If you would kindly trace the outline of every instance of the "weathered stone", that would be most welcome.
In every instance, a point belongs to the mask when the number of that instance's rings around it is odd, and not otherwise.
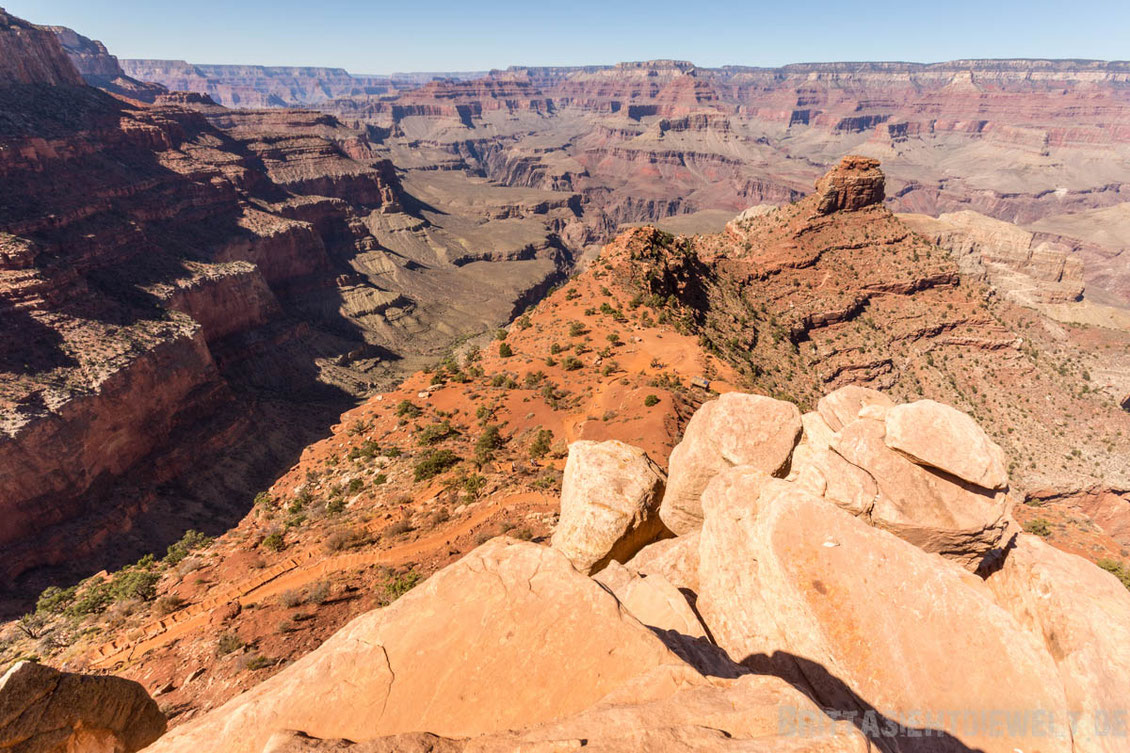
[[[833,449],[813,448],[803,443],[795,450],[789,479],[811,494],[825,498],[854,515],[869,516],[874,508],[878,494],[878,485],[868,472],[848,462]]]
[[[618,563],[612,562],[593,579],[606,586],[629,612],[644,625],[662,631],[670,631],[694,638],[706,638],[706,632],[684,596],[670,581],[658,574],[644,576],[634,573]]]
[[[1050,739],[1030,730],[974,728],[958,718],[935,715],[964,710],[1026,714],[1039,710],[1066,724],[1066,704],[1055,668],[1046,652],[970,575],[786,482],[737,468],[716,479],[703,497],[705,519],[702,531],[699,610],[712,634],[731,656],[751,665],[780,671],[789,665],[809,683],[819,703],[849,711],[872,708],[917,727],[944,728],[951,737],[939,739],[937,750],[979,749],[987,753],[1014,753],[1016,749],[1056,753],[1071,752],[1070,739]],[[910,734],[892,741],[898,750],[915,750]]]
[[[863,409],[869,406],[893,407],[894,403],[888,396],[876,390],[853,385],[849,385],[835,390],[821,398],[817,405],[817,411],[832,431],[837,432],[857,419]]]
[[[1130,694],[1130,593],[1117,578],[1078,556],[1058,550],[1034,536],[1021,533],[1000,570],[986,579],[999,604],[1042,642],[1057,664],[1069,711],[1078,717],[1073,736],[1075,753],[1121,753],[1127,749],[1127,736],[1111,734],[1112,713],[1125,715]]]
[[[752,466],[772,475],[786,470],[792,452],[803,432],[799,410],[793,404],[762,396],[728,392],[698,409],[688,424],[682,440],[670,455],[668,487],[659,514],[669,529],[680,535],[698,529],[702,520],[700,496],[712,478],[724,469],[737,465]]]
[[[884,440],[884,423],[868,419],[859,419],[846,427],[839,435],[832,450],[851,464],[867,472],[878,486],[878,494],[868,516],[869,523],[893,533],[926,551],[939,554],[975,571],[989,554],[1000,547],[1008,524],[1009,503],[1006,494],[982,489],[914,463],[888,447]]]
[[[570,445],[562,486],[560,522],[552,538],[553,547],[563,552],[578,569],[587,574],[597,571],[611,560],[626,561],[644,546],[665,534],[666,530],[658,514],[664,483],[662,472],[641,449],[616,440],[602,442],[580,441]]]
[[[166,730],[166,719],[139,683],[119,677],[71,674],[30,662],[18,662],[0,680],[0,750],[13,753],[134,753],[157,739]]]
[[[629,569],[644,575],[661,575],[676,587],[698,593],[699,535],[696,531],[685,536],[658,541],[644,548],[626,564]]]
[[[205,716],[176,728],[152,747],[152,753],[198,753],[223,739],[226,753],[258,753],[273,733],[299,729],[315,737],[360,740],[424,730],[446,737],[466,737],[535,725],[581,712],[638,674],[662,667],[697,675],[600,585],[576,571],[564,555],[552,548],[498,538],[476,549],[388,607],[358,617],[308,655],[275,676]],[[656,692],[678,686],[674,678],[656,686]]]
[[[885,179],[876,159],[853,155],[849,155],[842,158],[838,165],[816,181],[817,211],[821,214],[829,214],[836,211],[854,211],[883,201],[885,194]]]
[[[991,440],[972,418],[957,409],[929,400],[922,400],[897,406],[888,411],[885,421],[887,446],[907,456],[914,462],[936,468],[968,482],[987,489],[1000,489],[1008,486],[1007,463],[1003,450]]]

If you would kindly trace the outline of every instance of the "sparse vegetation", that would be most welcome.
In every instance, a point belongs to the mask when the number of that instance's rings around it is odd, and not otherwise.
[[[414,479],[418,482],[428,480],[440,474],[453,467],[461,461],[460,457],[450,450],[432,450],[416,463],[414,467]]]
[[[654,394],[648,394],[644,399],[644,405],[647,407],[652,407],[656,405],[660,402],[659,398]]]

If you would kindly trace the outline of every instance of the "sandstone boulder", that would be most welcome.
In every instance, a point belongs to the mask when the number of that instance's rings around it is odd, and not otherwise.
[[[818,401],[817,412],[833,432],[837,432],[860,417],[861,411],[870,406],[889,408],[895,405],[887,395],[873,389],[852,385],[847,385],[827,394]]]
[[[1114,753],[1127,750],[1128,737],[1110,732],[1119,712],[1125,719],[1130,690],[1130,592],[1113,576],[1080,557],[1058,550],[1036,537],[1022,533],[999,571],[986,580],[1000,605],[1043,642],[1058,666],[1069,712],[1076,716],[1073,738],[1076,753]]]
[[[560,522],[552,538],[552,546],[565,554],[577,569],[587,574],[599,570],[611,560],[626,561],[641,548],[667,532],[658,514],[664,485],[662,472],[641,449],[616,440],[602,442],[579,441],[570,445],[562,486]]]
[[[887,413],[885,421],[887,446],[905,455],[914,462],[936,468],[977,486],[988,489],[1001,489],[1008,485],[1007,464],[1003,450],[990,439],[970,416],[954,408],[928,399],[892,407]]]
[[[706,638],[706,632],[684,596],[677,587],[661,575],[657,574],[642,576],[612,561],[609,566],[593,577],[596,581],[606,586],[629,612],[644,625],[660,631],[669,631],[693,638]]]
[[[634,572],[648,576],[655,574],[660,575],[678,588],[698,593],[699,536],[697,531],[680,537],[658,541],[644,548],[627,563],[627,567]]]
[[[730,751],[746,753],[867,753],[873,750],[859,732],[846,722],[831,723],[813,702],[778,678],[748,674],[735,679],[690,682],[676,692],[655,694],[647,685],[653,681],[648,675],[580,714],[525,730],[465,739],[442,738],[429,734],[404,734],[355,743],[343,739],[321,740],[299,733],[278,734],[263,753],[326,753],[330,751],[353,753],[557,753],[579,749],[596,753],[680,753],[693,750]]]
[[[563,554],[552,548],[498,538],[476,549],[388,607],[358,617],[314,651],[275,676],[209,714],[178,727],[151,747],[153,753],[198,753],[223,739],[226,753],[259,753],[273,733],[296,729],[315,737],[366,740],[388,735],[424,731],[455,739],[526,727],[578,713],[641,673],[664,667],[701,677],[664,646],[655,634],[629,615],[606,589],[577,571]],[[682,679],[656,680],[655,692],[675,689]]]
[[[1029,714],[1034,710],[1052,715],[1059,724],[1066,723],[1066,702],[1051,656],[1004,610],[997,606],[979,581],[958,568],[860,520],[789,483],[738,467],[717,478],[703,496],[699,611],[718,643],[735,659],[786,675],[788,666],[809,685],[819,702],[846,711],[874,709],[913,728],[941,729],[946,733],[932,750],[978,750],[988,753],[1013,753],[1017,750],[1068,753],[1071,739],[1048,739],[1034,729],[984,729],[948,715],[958,711]],[[891,739],[895,750],[919,750],[912,732]]]
[[[910,461],[902,454],[891,449],[885,441],[886,428],[882,422],[860,418],[842,430],[834,443],[832,452],[868,474],[879,489],[867,518],[870,523],[893,533],[926,551],[940,554],[974,571],[1002,545],[1009,521],[1009,504],[1006,494],[977,487]]]
[[[789,479],[807,492],[824,498],[856,516],[864,516],[869,520],[878,496],[878,485],[868,472],[850,463],[831,448],[816,448],[802,442],[795,451]]]
[[[710,480],[721,471],[736,465],[752,466],[770,474],[779,474],[787,468],[791,454],[802,433],[801,415],[795,405],[763,396],[738,393],[728,393],[700,407],[688,424],[682,440],[670,455],[668,487],[659,514],[669,529],[680,535],[698,529],[702,520],[700,497]]]
[[[826,448],[830,445],[835,433],[831,427],[820,413],[816,411],[810,411],[801,416],[803,431],[802,443],[818,449]]]
[[[118,677],[82,675],[63,672],[34,663],[18,662],[0,680],[0,750],[13,753],[112,753],[134,753],[157,739],[166,730],[166,720],[156,704],[138,683]]]

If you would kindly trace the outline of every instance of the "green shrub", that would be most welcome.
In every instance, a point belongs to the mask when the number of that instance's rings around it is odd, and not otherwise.
[[[386,592],[391,600],[395,600],[409,591],[417,585],[422,579],[419,573],[413,570],[406,573],[393,576],[386,584]]]
[[[245,645],[238,635],[233,632],[228,632],[221,635],[217,641],[216,652],[217,656],[223,656],[239,650]]]
[[[373,485],[376,486],[382,485],[386,483],[388,479],[387,475],[384,473],[378,473],[373,480]]]
[[[349,494],[356,494],[363,488],[364,484],[364,480],[359,477],[353,479],[349,482],[348,489]]]
[[[403,400],[397,405],[396,414],[397,416],[403,418],[417,418],[422,414],[422,410],[419,407],[407,400]]]
[[[577,337],[585,334],[587,331],[583,323],[578,321],[570,322],[569,329],[569,335],[573,337]]]
[[[508,358],[513,356],[513,351],[510,345],[506,342],[502,342],[499,346],[499,356],[502,358]]]
[[[503,440],[500,429],[498,425],[491,424],[486,426],[483,432],[476,441],[475,450],[475,460],[480,466],[491,460],[494,456],[494,452],[502,446]]]
[[[145,601],[152,601],[156,596],[156,585],[160,579],[160,574],[143,570],[126,570],[118,573],[110,583],[110,594],[115,601],[122,601],[135,598]]]
[[[269,551],[276,552],[282,551],[285,547],[285,541],[283,536],[281,533],[276,532],[265,537],[261,543],[261,547]]]
[[[431,479],[459,463],[462,459],[452,451],[444,449],[445,450],[432,450],[415,464],[414,471],[414,478],[417,482]]]
[[[1035,518],[1024,525],[1024,530],[1028,533],[1042,537],[1050,536],[1052,532],[1049,521],[1043,518]]]
[[[573,371],[581,369],[583,367],[583,363],[577,358],[573,356],[568,356],[561,361],[562,367],[567,371]]]
[[[540,429],[531,445],[529,450],[531,458],[538,459],[544,457],[550,450],[553,438],[553,432],[548,429]]]
[[[1130,568],[1128,568],[1122,563],[1116,560],[1107,558],[1099,559],[1096,564],[1103,569],[1111,573],[1117,577],[1127,589],[1130,589]]]
[[[54,586],[50,586],[41,593],[36,604],[36,614],[61,614],[74,602],[77,589],[77,585],[64,589]]]
[[[427,446],[432,446],[458,434],[458,430],[449,423],[448,419],[444,421],[424,427],[417,432],[417,439],[420,444]]]
[[[648,394],[644,400],[644,405],[647,407],[651,407],[657,405],[660,401],[658,397],[654,394]]]
[[[182,561],[192,551],[209,547],[213,544],[213,539],[196,530],[189,529],[180,540],[168,547],[164,561],[170,565],[175,565]],[[268,494],[267,499],[269,504],[270,498]],[[259,503],[258,495],[255,502]]]

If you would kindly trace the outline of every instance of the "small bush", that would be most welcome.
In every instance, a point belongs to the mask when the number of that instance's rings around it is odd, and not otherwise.
[[[403,418],[417,418],[422,414],[422,410],[419,407],[407,400],[403,400],[397,405],[396,414],[397,416]]]
[[[513,350],[511,346],[506,342],[502,342],[499,346],[499,356],[502,358],[508,358],[513,356]]]
[[[1111,573],[1117,577],[1127,589],[1130,589],[1130,568],[1128,568],[1122,563],[1116,560],[1107,558],[1099,559],[1096,564],[1103,569]]]
[[[553,438],[553,431],[546,429],[540,429],[529,449],[531,458],[538,459],[544,457],[549,451],[551,447]]]
[[[279,602],[283,607],[290,608],[295,608],[302,605],[304,603],[304,599],[301,593],[295,590],[288,590],[279,595]]]
[[[348,493],[353,494],[357,494],[363,488],[364,484],[364,480],[359,477],[353,479],[349,482],[348,489]]]
[[[1050,536],[1052,532],[1049,521],[1043,518],[1035,518],[1024,525],[1024,530],[1028,533],[1042,537]]]
[[[154,609],[157,614],[163,616],[180,610],[186,603],[184,599],[175,595],[169,595],[157,599],[154,605]]]
[[[324,544],[326,551],[331,553],[338,552],[349,548],[355,545],[357,541],[355,534],[351,531],[347,529],[338,529],[330,533],[325,539]]]
[[[174,565],[178,564],[194,550],[206,548],[212,545],[213,539],[196,530],[188,530],[179,541],[169,546],[164,560],[167,564]],[[259,497],[256,497],[256,502],[259,503]],[[268,504],[271,498],[267,496]]]
[[[261,547],[269,551],[276,552],[282,551],[285,547],[285,541],[282,534],[276,532],[265,537],[261,543]]]
[[[561,361],[562,367],[567,371],[573,371],[581,369],[583,367],[583,363],[577,358],[573,356],[568,356]]]
[[[413,527],[410,520],[406,517],[389,525],[384,531],[390,535],[396,536],[405,534],[412,531]]]
[[[644,405],[647,407],[652,407],[656,405],[660,402],[659,398],[654,394],[648,394],[644,400]]]
[[[575,321],[570,323],[569,328],[569,335],[573,337],[578,337],[586,334],[587,330],[582,322]]]
[[[387,483],[388,478],[386,474],[382,473],[378,473],[374,478],[372,482],[374,486],[379,486]]]
[[[386,585],[386,590],[391,600],[395,600],[409,591],[417,585],[422,579],[419,573],[413,570],[406,573],[397,575],[390,579]]]
[[[307,602],[312,604],[321,605],[326,603],[330,599],[332,590],[329,582],[325,581],[319,581],[310,588],[307,594]]]
[[[247,654],[241,661],[242,669],[253,671],[272,666],[276,663],[272,660],[259,654]]]
[[[417,432],[417,439],[421,445],[431,446],[439,443],[451,437],[458,435],[458,430],[451,425],[449,421],[445,420],[444,421],[424,427]]]
[[[216,650],[217,656],[223,656],[239,650],[243,648],[245,644],[235,632],[228,632],[221,635],[217,641]]]
[[[414,480],[417,482],[429,480],[451,468],[460,462],[461,458],[451,450],[432,450],[414,465]]]

